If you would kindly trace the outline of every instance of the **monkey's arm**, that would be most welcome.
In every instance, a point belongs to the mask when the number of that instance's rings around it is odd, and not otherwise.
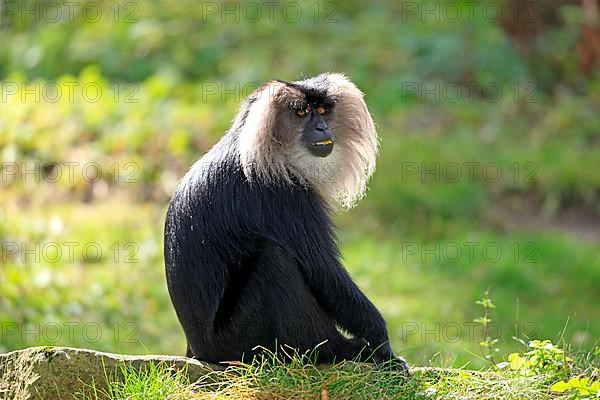
[[[329,260],[323,263],[318,263],[311,268],[305,268],[307,281],[318,301],[330,316],[342,327],[357,337],[367,340],[370,348],[380,354],[386,359],[392,358],[393,354],[390,345],[385,320],[377,309],[354,282],[338,260]]]
[[[353,281],[340,262],[332,223],[319,197],[312,192],[296,188],[272,188],[262,200],[267,202],[260,209],[260,214],[253,214],[256,232],[261,236],[274,242],[289,253],[298,263],[292,267],[299,267],[306,283],[325,312],[343,328],[358,338],[367,340],[371,348],[384,358],[392,358],[385,321],[377,309],[367,298]]]
[[[337,249],[331,244],[321,243],[312,248],[303,248],[306,243],[296,240],[291,245],[289,238],[274,240],[278,245],[288,250],[291,256],[295,258],[305,280],[322,308],[343,328],[358,338],[365,339],[369,344],[369,348],[381,356],[382,361],[393,358],[393,354],[389,342],[385,321],[378,310],[353,281],[338,259]],[[298,231],[292,227],[287,228],[291,235]]]

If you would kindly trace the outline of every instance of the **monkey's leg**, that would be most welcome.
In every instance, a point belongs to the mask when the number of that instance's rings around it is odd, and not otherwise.
[[[278,346],[288,346],[296,350],[300,353],[315,351],[316,361],[323,363],[346,360],[372,361],[371,352],[366,347],[367,343],[361,339],[348,339],[342,336],[335,326],[335,321],[325,313],[310,290],[303,277],[299,266],[296,260],[277,244],[270,242],[267,243],[255,269],[253,289],[262,294],[262,303],[267,306],[267,311],[270,316],[269,322],[273,337],[272,341],[277,341]]]
[[[341,327],[351,333],[356,337],[367,340],[382,359],[390,359],[394,357],[389,341],[385,320],[377,309],[357,286],[336,258],[327,258],[323,257],[315,260],[315,263],[306,262],[301,264],[302,272],[310,290],[327,314],[334,318]]]
[[[290,347],[300,353],[310,352],[317,347],[316,352],[318,362],[328,362],[354,359],[363,353],[364,342],[344,338],[335,327],[335,323],[321,308],[303,278],[296,260],[277,245],[271,242],[261,242],[258,253],[243,260],[242,264],[230,270],[229,277],[229,285],[222,300],[209,340],[210,346],[205,346],[204,360],[215,362],[241,360],[248,361],[261,351],[257,346],[277,353],[285,358],[282,351]]]
[[[394,355],[390,346],[384,320],[377,310],[349,277],[341,265],[321,265],[318,271],[314,268],[308,270],[278,245],[271,244],[276,260],[282,260],[277,265],[284,265],[280,273],[283,277],[272,280],[283,282],[287,279],[292,281],[288,287],[302,288],[293,292],[303,300],[295,303],[279,302],[281,308],[279,321],[283,321],[285,325],[279,327],[279,336],[284,337],[294,331],[285,330],[286,326],[302,331],[307,331],[306,337],[327,337],[331,346],[324,346],[321,350],[321,362],[330,362],[334,360],[354,360],[389,365],[405,374],[409,370],[404,360]],[[343,322],[342,328],[355,328],[350,330],[356,339],[347,339],[340,335],[336,327],[336,322]],[[294,309],[304,311],[307,316],[303,318],[294,314]],[[307,329],[301,325],[313,324],[312,329]],[[289,289],[282,296],[289,296]],[[289,310],[285,310],[284,306],[289,306]],[[312,276],[305,275],[312,272]]]

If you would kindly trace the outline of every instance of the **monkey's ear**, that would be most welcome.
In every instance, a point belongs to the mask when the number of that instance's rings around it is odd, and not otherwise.
[[[363,98],[363,92],[357,88],[355,84],[348,79],[344,74],[340,73],[328,73],[324,74],[327,82],[327,92],[329,96],[333,96],[337,98],[337,96],[347,96],[359,98]]]
[[[238,116],[241,121],[234,123],[237,127],[239,151],[244,172],[248,179],[257,174],[260,176],[269,174],[269,164],[281,156],[275,147],[276,143],[277,107],[276,103],[280,92],[285,85],[281,82],[271,81],[263,85],[252,93],[247,102],[247,110],[243,111],[245,115]]]
[[[343,74],[339,73],[331,73],[326,74],[328,85],[328,95],[335,96],[336,100],[336,108],[339,119],[336,123],[337,128],[336,135],[342,135],[346,144],[357,143],[365,147],[375,155],[378,150],[378,139],[374,122],[365,102],[363,92]]]
[[[334,196],[344,208],[351,208],[365,193],[367,181],[374,172],[375,168],[379,142],[374,123],[363,97],[363,93],[347,78],[342,74],[330,73],[326,75],[328,87],[328,95],[336,97],[335,110],[335,132],[338,148],[342,151],[344,163],[339,165],[340,170],[338,176],[339,185],[335,185],[336,192]]]

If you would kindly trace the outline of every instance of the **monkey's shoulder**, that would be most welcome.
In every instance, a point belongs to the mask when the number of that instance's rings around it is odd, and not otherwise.
[[[205,162],[202,158],[192,168],[182,180],[171,201],[171,207],[182,208],[190,211],[192,218],[202,217],[203,219],[224,218],[243,220],[251,219],[255,221],[266,220],[272,225],[278,222],[290,224],[296,221],[310,219],[326,224],[328,215],[317,194],[310,189],[301,185],[295,185],[276,183],[266,183],[250,180],[245,176],[240,166],[230,162],[210,160]]]

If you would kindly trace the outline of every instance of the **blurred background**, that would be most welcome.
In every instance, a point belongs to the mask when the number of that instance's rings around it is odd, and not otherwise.
[[[67,345],[114,352],[184,354],[185,341],[166,292],[162,254],[162,232],[166,205],[178,181],[193,162],[211,147],[229,126],[243,98],[267,79],[293,80],[327,71],[345,72],[364,92],[381,138],[380,159],[366,198],[358,207],[336,218],[345,266],[388,320],[393,348],[415,365],[482,365],[482,327],[474,321],[484,312],[475,302],[488,290],[496,308],[489,310],[489,335],[497,340],[498,360],[521,345],[512,337],[556,340],[576,349],[593,349],[600,335],[600,37],[598,1],[514,0],[360,1],[201,2],[189,0],[3,1],[0,29],[0,352],[36,345]]]

